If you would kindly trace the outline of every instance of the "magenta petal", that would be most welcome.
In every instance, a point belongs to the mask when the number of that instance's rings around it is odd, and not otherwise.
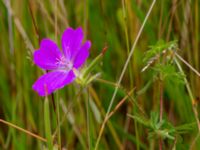
[[[81,27],[80,27],[76,29],[75,30],[71,28],[67,28],[64,32],[62,36],[62,46],[63,52],[66,58],[69,60],[73,59],[73,58],[78,52],[81,47],[81,45],[83,38],[84,34],[83,36],[83,31]]]
[[[44,96],[50,94],[54,91],[58,89],[62,88],[66,85],[71,83],[75,78],[75,76],[72,70],[68,72],[60,71],[50,72],[42,76],[33,84],[32,88],[36,91],[37,91],[40,96]]]
[[[75,58],[74,61],[74,67],[78,69],[80,66],[81,68],[82,63],[83,65],[84,63],[88,57],[89,55],[89,50],[91,46],[91,42],[90,41],[86,41],[84,45],[83,45],[79,51],[79,52]]]
[[[35,51],[33,55],[34,57],[34,63],[39,66],[39,67],[43,69],[48,70],[56,69],[58,67],[59,63],[58,63],[62,56],[62,54],[58,47],[52,40],[48,39],[43,39],[40,44],[40,48],[36,51]]]

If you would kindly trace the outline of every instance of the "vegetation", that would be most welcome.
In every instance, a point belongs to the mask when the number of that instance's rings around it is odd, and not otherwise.
[[[33,149],[89,149],[93,150],[116,149],[142,149],[146,150],[151,149],[171,149],[176,150],[192,149],[200,149],[200,138],[199,105],[200,91],[200,54],[199,50],[200,42],[200,1],[180,0],[151,1],[143,0],[70,0],[66,1],[62,0],[14,0],[0,0],[0,123],[0,149],[22,150]],[[61,48],[61,35],[67,27],[77,28],[82,27],[84,31],[85,39],[89,39],[92,44],[89,58],[84,66],[79,70],[82,75],[74,82],[46,97],[40,97],[32,88],[33,83],[45,72],[33,64],[33,52],[38,49],[43,38],[49,38],[55,41]]]

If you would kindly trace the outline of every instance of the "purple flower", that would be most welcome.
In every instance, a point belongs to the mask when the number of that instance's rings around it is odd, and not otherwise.
[[[60,51],[58,46],[52,40],[48,39],[43,39],[40,44],[40,48],[34,52],[33,57],[34,55],[34,63],[41,68],[48,71],[47,73],[43,75],[33,84],[32,88],[36,91],[37,91],[40,96],[44,96],[48,94],[50,94],[56,90],[62,88],[66,85],[71,83],[76,78],[75,73],[72,71],[81,67],[89,56],[89,48],[91,47],[91,43],[90,41],[86,41],[86,42],[82,44],[83,36],[84,38],[83,32],[81,27],[77,28],[78,29],[67,28],[64,32],[62,36],[61,42],[62,46],[62,52]]]

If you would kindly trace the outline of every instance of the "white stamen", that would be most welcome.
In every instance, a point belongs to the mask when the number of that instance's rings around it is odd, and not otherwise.
[[[73,65],[71,61],[66,59],[63,55],[61,58],[58,58],[56,64],[58,65],[58,69],[60,70],[64,70],[68,71],[72,69],[73,67]]]

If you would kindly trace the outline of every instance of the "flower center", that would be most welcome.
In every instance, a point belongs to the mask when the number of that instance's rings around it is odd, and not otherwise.
[[[73,67],[73,65],[71,61],[66,59],[63,55],[58,61],[60,71],[61,70],[63,70],[68,71],[72,69]]]

